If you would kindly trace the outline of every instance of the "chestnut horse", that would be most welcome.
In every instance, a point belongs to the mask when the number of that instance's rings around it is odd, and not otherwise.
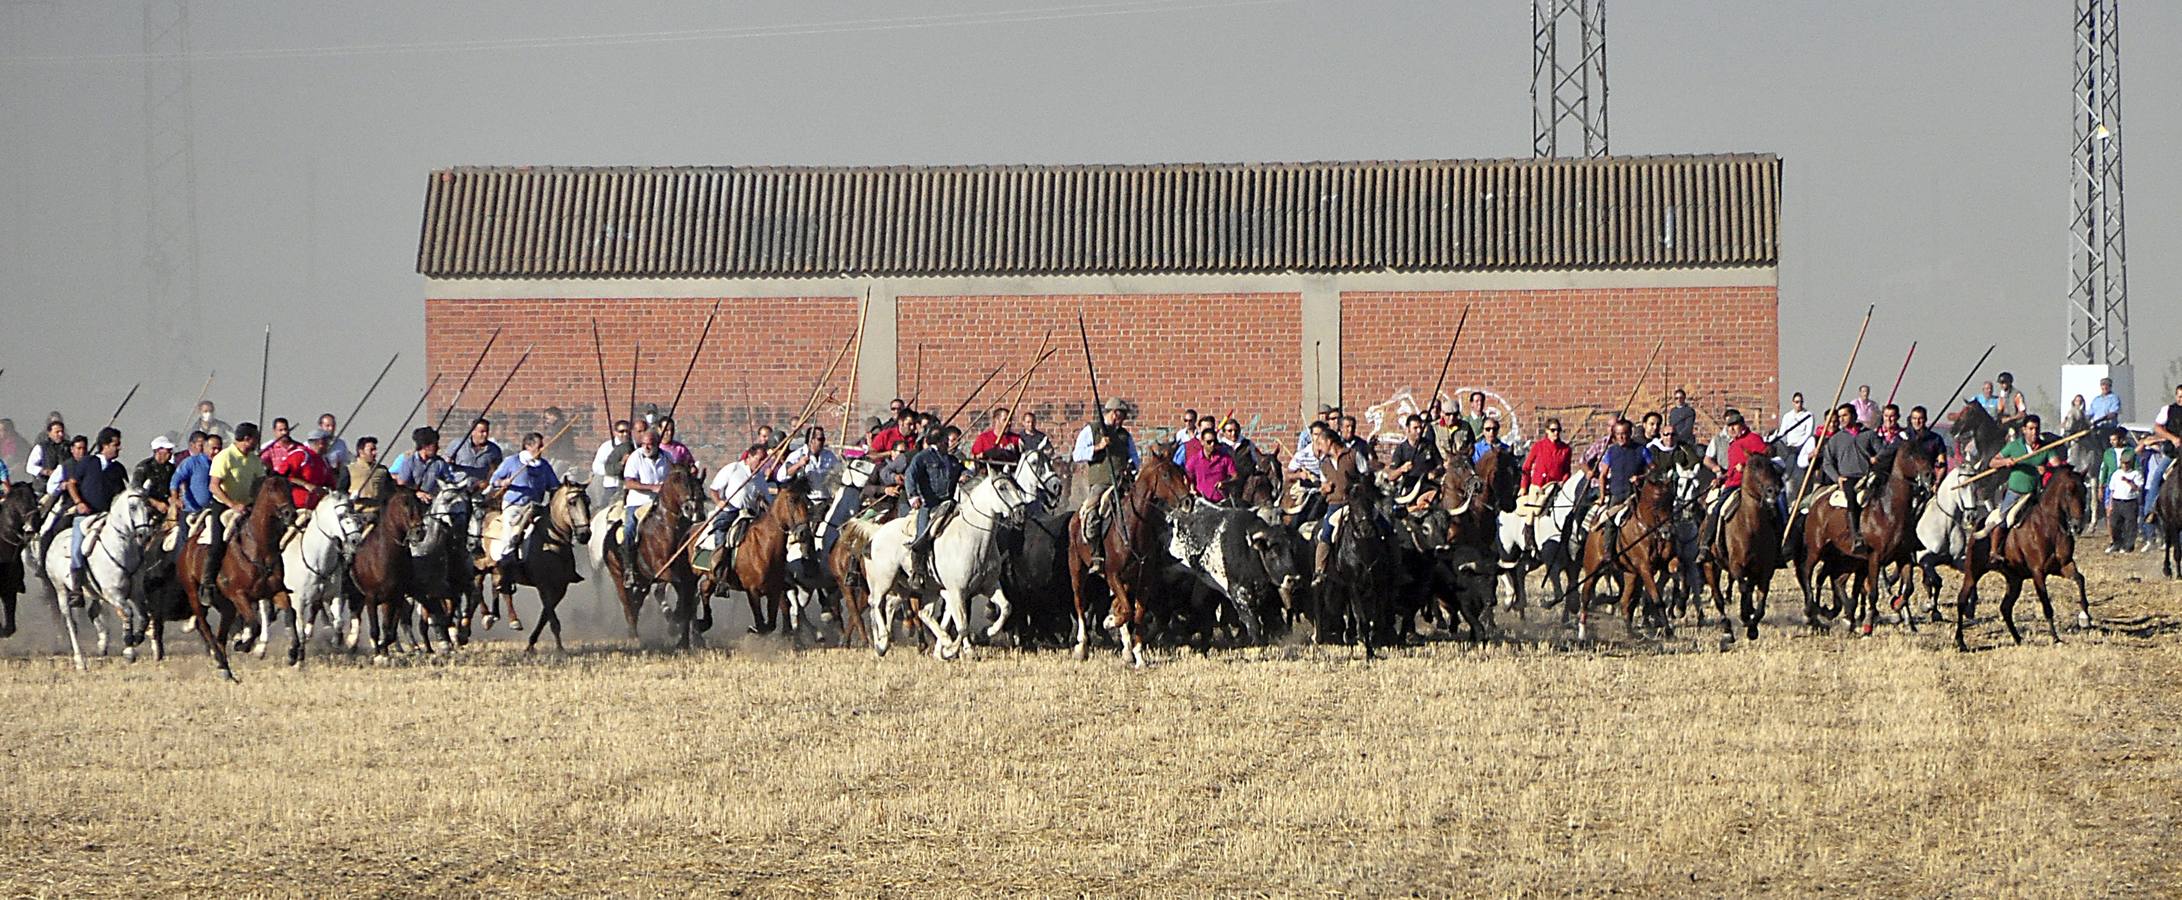
[[[291,481],[281,475],[265,475],[259,482],[243,517],[226,537],[224,551],[215,568],[207,546],[187,537],[177,565],[192,622],[211,654],[220,675],[230,681],[238,681],[229,664],[226,646],[238,620],[255,631],[266,626],[258,619],[256,602],[284,592],[284,572],[279,543],[296,517]],[[221,612],[221,623],[216,636],[209,623],[208,609]],[[206,587],[204,575],[208,570],[217,572],[212,585]]]
[[[2033,508],[2001,537],[2001,552],[1997,560],[1991,555],[1991,540],[1972,540],[1957,603],[1955,640],[1958,650],[1967,650],[1964,635],[1965,623],[1974,613],[1976,583],[1984,572],[1998,571],[2008,585],[2000,606],[2002,617],[2015,644],[2023,640],[2012,613],[2025,579],[2033,584],[2054,643],[2061,643],[2046,582],[2050,575],[2072,578],[2079,590],[2080,605],[2078,624],[2087,628],[2091,623],[2085,581],[2073,558],[2075,529],[2085,510],[2086,492],[2085,477],[2068,466],[2051,470]]]
[[[636,590],[630,590],[623,577],[623,555],[609,548],[603,552],[603,567],[611,576],[622,606],[631,638],[637,638],[639,616],[643,602],[657,587],[666,586],[674,592],[672,603],[662,597],[662,608],[677,649],[688,649],[711,624],[708,604],[700,601],[695,570],[691,566],[686,546],[692,528],[703,527],[702,486],[693,469],[684,465],[673,465],[650,510],[638,526]],[[624,540],[619,527],[603,528],[594,520],[594,536],[604,533],[606,541]]]
[[[375,657],[385,657],[397,642],[400,626],[409,611],[409,591],[415,559],[443,544],[452,525],[429,518],[423,503],[411,489],[397,489],[387,497],[374,528],[363,538],[350,563],[350,582],[355,592],[351,607],[370,622]],[[353,649],[356,634],[354,623],[335,623],[348,630],[346,643]]]
[[[1742,481],[1725,507],[1707,548],[1704,572],[1727,640],[1735,639],[1734,621],[1727,612],[1727,596],[1739,595],[1739,612],[1746,638],[1756,640],[1769,598],[1771,581],[1781,562],[1782,527],[1779,500],[1786,488],[1780,474],[1768,457],[1752,455],[1742,463]]]
[[[1114,487],[1119,499],[1096,548],[1085,542],[1079,516],[1070,520],[1068,564],[1075,614],[1075,658],[1088,659],[1088,612],[1090,565],[1095,556],[1102,560],[1103,571],[1100,575],[1112,599],[1105,626],[1118,629],[1124,655],[1136,668],[1146,666],[1144,628],[1148,619],[1148,590],[1156,559],[1165,554],[1166,509],[1194,501],[1191,483],[1182,470],[1171,463],[1172,445],[1158,444],[1142,455],[1141,469],[1125,484]]]
[[[1586,536],[1580,568],[1581,575],[1573,598],[1564,608],[1564,618],[1572,612],[1576,619],[1578,641],[1588,638],[1588,613],[1596,582],[1611,570],[1619,574],[1621,585],[1619,612],[1633,628],[1637,597],[1641,589],[1646,623],[1670,634],[1672,627],[1665,614],[1660,580],[1675,564],[1672,467],[1660,464],[1639,479],[1630,509],[1609,547],[1608,530],[1603,524]]]
[[[813,516],[808,484],[800,478],[782,485],[761,516],[751,523],[729,561],[718,563],[706,579],[702,593],[706,598],[732,589],[744,592],[752,615],[751,634],[769,634],[786,622],[792,631],[800,623],[802,582],[810,578],[797,579],[795,569],[806,561],[818,561],[816,520]]]
[[[1890,570],[1896,581],[1891,604],[1902,612],[1902,623],[1914,630],[1914,615],[1908,610],[1907,599],[1915,590],[1914,559],[1919,543],[1915,527],[1938,485],[1937,460],[1927,447],[1906,441],[1897,445],[1888,477],[1878,496],[1865,501],[1861,525],[1867,548],[1862,589],[1858,595],[1859,608],[1849,621],[1853,629],[1860,620],[1865,634],[1872,632],[1878,614],[1879,596]]]

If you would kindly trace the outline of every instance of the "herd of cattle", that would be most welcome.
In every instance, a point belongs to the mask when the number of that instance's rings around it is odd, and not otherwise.
[[[460,522],[497,517],[481,495],[445,490],[429,501],[402,490],[371,518],[334,493],[309,516],[297,516],[286,480],[268,476],[218,561],[173,530],[142,497],[125,494],[87,534],[88,583],[76,604],[54,591],[76,665],[85,664],[76,622],[93,626],[103,656],[116,623],[126,658],[147,640],[163,659],[165,623],[187,622],[229,679],[228,647],[264,653],[276,620],[289,630],[289,662],[300,665],[314,633],[353,652],[368,630],[375,654],[449,650],[504,619],[519,629],[514,590],[533,586],[540,603],[528,647],[562,631],[559,608],[572,585],[596,579],[617,594],[632,639],[644,607],[656,599],[677,648],[703,642],[716,599],[745,594],[755,631],[885,650],[905,624],[938,658],[955,658],[973,641],[1071,649],[1081,659],[1102,642],[1142,666],[1152,645],[1243,646],[1298,632],[1317,642],[1379,648],[1438,637],[1499,640],[1496,609],[1527,613],[1526,582],[1538,572],[1576,641],[1588,640],[1592,605],[1616,595],[1633,636],[1665,635],[1692,612],[1703,626],[1707,592],[1727,640],[1757,637],[1775,571],[1795,568],[1809,625],[1869,629],[1884,618],[1914,629],[1913,593],[1922,576],[1928,621],[1941,621],[1939,567],[1962,569],[1955,631],[1974,615],[1978,577],[1996,571],[2008,581],[2001,611],[2018,642],[2012,604],[2029,581],[2053,622],[2046,577],[2073,579],[2090,622],[2071,537],[2081,526],[2083,477],[2062,473],[1994,553],[1967,538],[1981,507],[1964,465],[1904,452],[1865,503],[1861,542],[1851,538],[1843,510],[1820,496],[1794,517],[1782,515],[1785,487],[1773,466],[1757,466],[1721,504],[1705,503],[1705,478],[1662,468],[1647,476],[1618,528],[1588,528],[1594,497],[1580,473],[1542,508],[1516,512],[1516,457],[1504,450],[1449,470],[1431,506],[1402,505],[1372,479],[1360,479],[1321,572],[1308,540],[1310,505],[1286,503],[1280,484],[1261,480],[1220,506],[1197,499],[1185,474],[1156,451],[1111,500],[1103,527],[1086,529],[1052,463],[1033,452],[1014,465],[989,467],[961,490],[957,515],[937,528],[928,565],[911,562],[913,519],[871,511],[831,536],[803,487],[785,487],[732,547],[713,547],[705,494],[695,472],[675,470],[638,528],[638,551],[626,557],[604,547],[623,512],[595,506],[585,484],[564,484],[545,505],[538,547],[498,569],[466,539]],[[15,489],[0,499],[0,638],[16,632],[16,602],[34,571],[51,587],[68,572],[65,546],[37,560],[34,492]],[[872,469],[851,462],[833,473],[840,490],[860,488]],[[1959,448],[1974,464],[1979,435],[1958,433]],[[1721,523],[1700,528],[1709,508]]]

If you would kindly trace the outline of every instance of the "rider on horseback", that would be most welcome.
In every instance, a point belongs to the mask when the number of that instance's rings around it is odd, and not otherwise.
[[[1989,467],[2009,469],[1997,506],[1981,530],[1973,536],[1978,539],[1989,538],[1992,558],[1999,559],[2011,515],[2018,506],[2033,501],[2043,481],[2040,467],[2066,463],[2057,448],[2047,447],[2042,433],[2040,417],[2032,413],[2024,418],[2018,433],[1989,463]]]
[[[1845,501],[1854,550],[1859,553],[1868,549],[1861,530],[1862,499],[1865,478],[1872,473],[1872,460],[1878,450],[1877,435],[1862,429],[1854,405],[1842,404],[1837,411],[1839,429],[1825,440],[1821,450],[1821,474],[1827,483],[1837,484]]]
[[[518,455],[504,459],[491,475],[490,487],[502,492],[502,523],[504,542],[494,563],[496,567],[505,566],[512,560],[529,558],[534,555],[533,542],[537,540],[537,511],[560,485],[560,479],[544,456],[545,436],[536,431],[525,434]]]
[[[1422,415],[1410,414],[1405,421],[1406,440],[1393,451],[1392,464],[1384,474],[1393,481],[1398,502],[1428,506],[1436,500],[1437,474],[1444,464],[1439,449],[1428,439],[1426,423]]]
[[[1316,431],[1314,441],[1318,457],[1326,511],[1319,520],[1314,537],[1314,589],[1322,583],[1331,567],[1336,514],[1348,506],[1353,483],[1359,478],[1355,468],[1354,451],[1349,449],[1331,428],[1323,428]],[[1360,514],[1373,515],[1374,510],[1363,510]]]
[[[929,564],[930,551],[936,532],[935,523],[943,523],[953,513],[955,488],[965,475],[964,466],[953,456],[954,442],[960,432],[950,426],[926,431],[924,448],[912,458],[905,481],[910,505],[915,511],[915,534],[910,546],[913,577],[921,582],[931,570]]]
[[[1087,545],[1097,547],[1103,537],[1106,519],[1119,499],[1116,495],[1141,462],[1139,451],[1125,425],[1129,408],[1122,399],[1114,398],[1105,402],[1102,422],[1086,425],[1079,434],[1071,458],[1082,465],[1089,492],[1079,512],[1082,536]],[[1088,566],[1094,575],[1102,570],[1104,554],[1092,553]]]
[[[83,553],[84,524],[92,515],[107,512],[115,498],[127,489],[127,474],[123,465],[117,461],[122,439],[118,429],[107,427],[99,432],[96,452],[76,462],[69,468],[65,484],[70,502],[70,583],[67,596],[72,604],[79,601],[84,578],[85,560]]]
[[[226,518],[231,512],[238,521],[245,514],[261,479],[267,475],[267,469],[258,452],[259,431],[254,423],[245,422],[235,427],[235,443],[213,457],[209,472],[210,491],[214,500],[226,509],[206,516],[210,539],[200,588],[207,592],[214,591],[224,553]]]
[[[621,474],[624,491],[625,517],[622,540],[617,548],[621,555],[623,566],[622,578],[625,589],[632,594],[637,592],[641,583],[638,573],[639,511],[656,500],[670,473],[670,462],[658,446],[659,434],[656,430],[643,430],[639,436],[639,445],[625,460]]]
[[[1634,424],[1624,418],[1615,420],[1611,428],[1607,444],[1599,456],[1593,477],[1603,488],[1605,501],[1593,510],[1589,527],[1596,528],[1603,526],[1609,529],[1607,547],[1617,546],[1619,521],[1635,495],[1637,482],[1650,467],[1652,462],[1651,450],[1633,440]]]
[[[1723,417],[1730,441],[1727,445],[1725,465],[1707,456],[1703,463],[1719,477],[1715,498],[1709,503],[1700,545],[1708,548],[1712,544],[1726,506],[1732,502],[1743,481],[1746,466],[1755,464],[1771,465],[1771,444],[1751,430],[1739,410],[1729,409]]]
[[[766,493],[764,480],[759,473],[769,453],[765,443],[758,442],[748,445],[738,460],[723,467],[715,474],[707,486],[707,491],[720,506],[711,522],[712,529],[719,537],[720,553],[724,559],[740,542],[749,522],[755,519],[764,504]]]

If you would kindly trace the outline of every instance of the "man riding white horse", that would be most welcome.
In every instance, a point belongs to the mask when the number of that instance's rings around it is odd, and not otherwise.
[[[71,604],[79,601],[83,585],[85,558],[83,553],[84,525],[94,515],[106,512],[127,486],[127,472],[118,459],[122,437],[119,430],[109,427],[99,431],[95,452],[76,462],[69,468],[65,483],[68,495],[70,522],[70,579],[67,591]]]
[[[926,431],[923,448],[911,460],[905,480],[908,501],[915,515],[914,536],[910,546],[912,578],[921,583],[931,571],[929,564],[935,522],[945,523],[954,510],[955,489],[965,476],[965,467],[953,456],[954,442],[959,430],[943,426]]]

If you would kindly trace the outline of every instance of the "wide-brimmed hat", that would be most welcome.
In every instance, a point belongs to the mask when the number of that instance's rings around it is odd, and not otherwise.
[[[1130,410],[1127,402],[1119,398],[1110,398],[1104,405],[1104,411],[1109,412],[1119,412],[1126,413]]]

